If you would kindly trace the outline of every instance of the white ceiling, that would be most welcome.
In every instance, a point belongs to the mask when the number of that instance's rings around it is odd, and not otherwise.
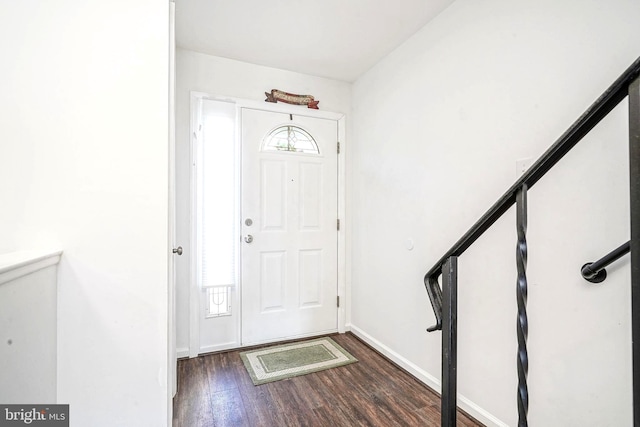
[[[178,46],[182,48],[256,64],[351,82],[416,32],[455,0],[176,0],[176,34]]]

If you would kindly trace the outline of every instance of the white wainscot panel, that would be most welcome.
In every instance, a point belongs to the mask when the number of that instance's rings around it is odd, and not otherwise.
[[[0,255],[0,360],[2,366],[0,370],[0,402],[7,404],[39,403],[37,404],[56,403],[57,372],[57,267],[61,254],[60,250],[51,252],[17,252]]]

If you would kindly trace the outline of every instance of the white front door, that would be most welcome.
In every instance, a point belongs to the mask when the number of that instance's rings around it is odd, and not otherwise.
[[[337,121],[243,108],[241,116],[242,144],[242,341],[244,345],[337,331]]]

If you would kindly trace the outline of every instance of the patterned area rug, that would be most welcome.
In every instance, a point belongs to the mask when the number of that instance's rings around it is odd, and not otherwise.
[[[355,358],[330,338],[326,337],[317,339],[265,348],[240,353],[241,358],[255,386],[257,385],[320,371],[357,362]]]

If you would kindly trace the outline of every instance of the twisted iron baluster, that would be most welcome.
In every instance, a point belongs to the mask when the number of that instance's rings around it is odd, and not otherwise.
[[[517,300],[518,318],[517,323],[518,357],[517,365],[518,373],[518,427],[527,427],[528,397],[527,377],[528,369],[527,339],[528,331],[528,322],[526,310],[527,296],[527,279],[526,275],[527,255],[527,244],[526,240],[527,220],[527,185],[523,184],[517,195],[516,201],[517,223],[517,245],[516,252],[517,274]]]

